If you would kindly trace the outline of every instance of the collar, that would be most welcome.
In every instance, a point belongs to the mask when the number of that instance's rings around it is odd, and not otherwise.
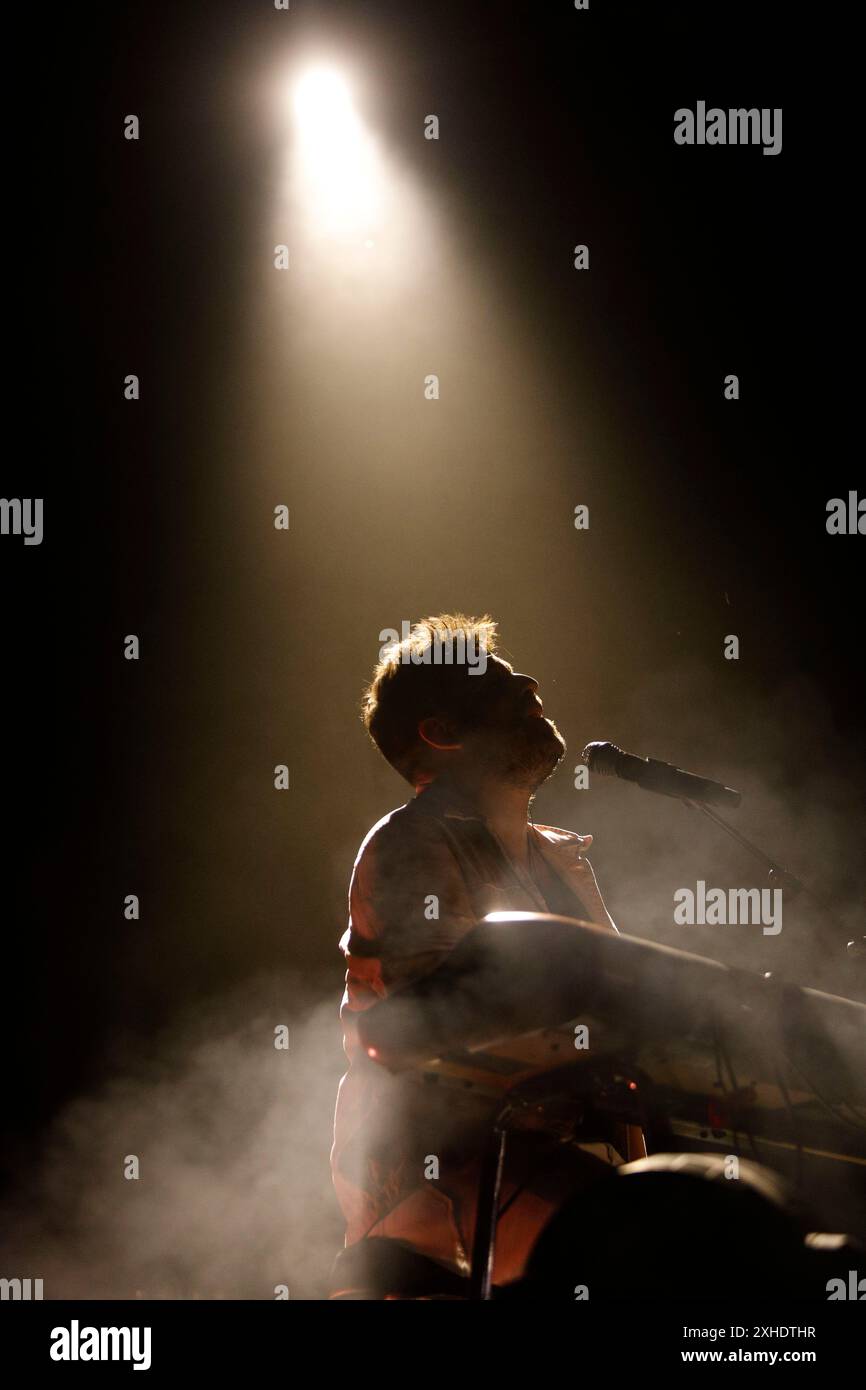
[[[421,813],[452,819],[476,821],[486,825],[488,821],[466,794],[461,791],[446,779],[440,778],[416,792],[414,804]],[[560,858],[579,859],[588,851],[593,839],[591,834],[583,835],[553,827],[526,821],[535,842],[542,850],[556,849]]]

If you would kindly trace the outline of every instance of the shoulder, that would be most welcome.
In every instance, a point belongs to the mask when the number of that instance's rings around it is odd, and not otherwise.
[[[372,826],[363,839],[355,859],[355,868],[373,845],[377,849],[386,845],[400,836],[408,805],[403,805],[388,813]]]
[[[356,857],[356,865],[369,850],[380,851],[398,846],[412,840],[435,837],[441,833],[441,826],[437,819],[424,812],[419,803],[420,799],[416,798],[388,813],[372,826],[362,842]]]
[[[386,872],[391,869],[405,873],[414,859],[443,855],[451,856],[451,850],[445,827],[441,820],[429,814],[426,807],[422,808],[417,798],[382,817],[367,833],[358,851],[354,865],[354,877],[367,876],[373,871]]]

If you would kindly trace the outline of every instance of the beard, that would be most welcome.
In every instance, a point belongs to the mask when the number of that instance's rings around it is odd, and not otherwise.
[[[478,731],[473,741],[472,752],[484,771],[510,786],[524,788],[533,793],[552,775],[566,752],[566,742],[553,721],[545,717],[525,716],[506,726],[489,726]]]

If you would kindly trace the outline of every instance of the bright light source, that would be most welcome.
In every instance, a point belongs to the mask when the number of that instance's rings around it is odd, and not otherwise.
[[[315,69],[304,76],[297,86],[294,103],[297,116],[311,130],[314,126],[321,135],[327,136],[329,132],[338,135],[353,123],[354,117],[349,90],[343,78],[335,71],[328,69]]]
[[[371,137],[357,114],[347,82],[337,70],[315,67],[301,78],[294,93],[296,191],[301,212],[314,235],[361,245],[376,227],[381,207],[381,173],[378,155]]]

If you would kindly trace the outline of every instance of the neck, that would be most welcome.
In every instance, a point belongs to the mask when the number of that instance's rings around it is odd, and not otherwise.
[[[464,779],[458,775],[452,778],[452,782],[466,799],[477,809],[500,840],[510,856],[524,867],[529,867],[529,846],[527,830],[529,804],[532,793],[530,788],[516,786],[489,775]]]

